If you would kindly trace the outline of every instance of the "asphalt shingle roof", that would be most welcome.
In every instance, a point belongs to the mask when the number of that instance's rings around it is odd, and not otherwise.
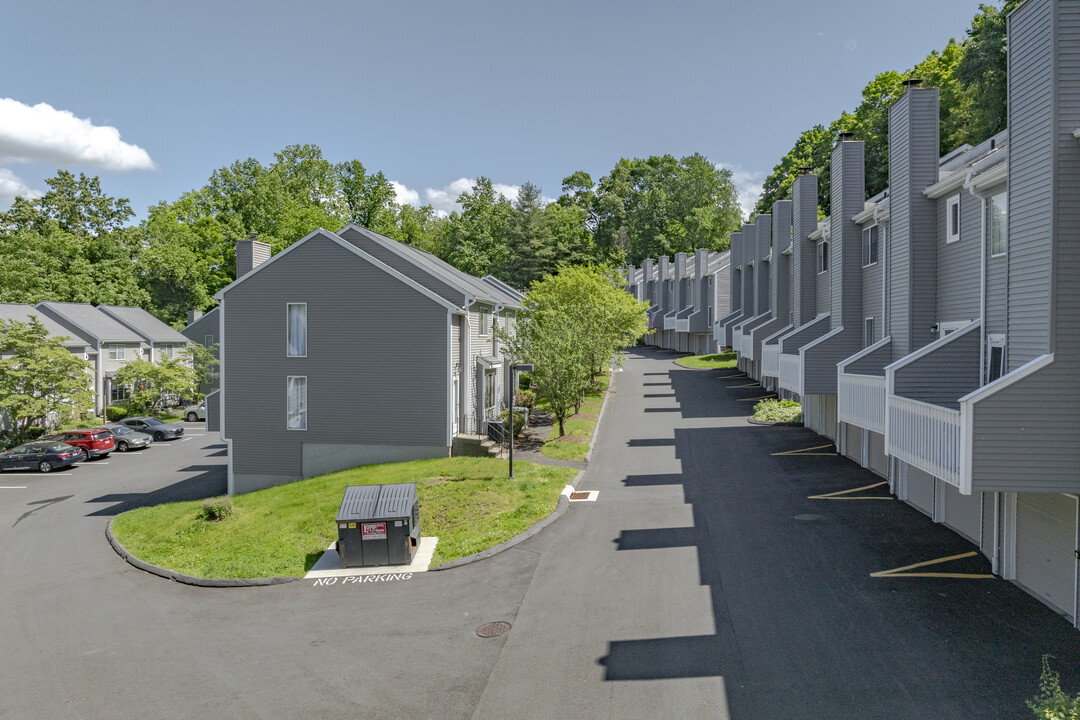
[[[185,343],[189,341],[186,337],[140,307],[102,305],[97,308],[134,330],[145,338],[155,343]]]
[[[91,341],[66,328],[30,304],[16,303],[0,303],[0,320],[13,320],[21,322],[28,322],[31,316],[36,316],[38,320],[46,329],[51,337],[65,337],[69,338],[63,343],[68,347],[86,346],[91,345]]]
[[[120,342],[142,342],[143,338],[133,331],[105,313],[92,305],[83,303],[42,302],[35,307],[49,310],[77,328],[93,340]]]

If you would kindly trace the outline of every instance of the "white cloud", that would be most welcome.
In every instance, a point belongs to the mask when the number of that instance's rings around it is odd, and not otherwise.
[[[27,199],[32,199],[43,196],[41,192],[33,189],[28,186],[19,178],[7,168],[0,168],[0,205],[7,206],[11,205],[17,196],[21,196]]]
[[[845,49],[851,52],[855,51],[858,47],[858,43],[856,39],[852,38],[845,41],[844,44]]]
[[[94,125],[89,119],[78,118],[69,111],[56,109],[45,103],[30,106],[10,98],[0,98],[0,161],[35,162],[63,167],[73,164],[84,164],[115,172],[156,169],[156,165],[145,149],[120,141],[120,133],[115,127]]]
[[[731,170],[732,180],[738,194],[738,199],[743,219],[748,219],[763,191],[763,182],[766,176],[764,172],[746,170],[738,165],[729,165],[725,163],[716,163],[719,168]]]
[[[416,207],[420,207],[420,197],[418,192],[408,188],[402,184],[390,179],[390,184],[394,190],[398,204],[407,204]]]

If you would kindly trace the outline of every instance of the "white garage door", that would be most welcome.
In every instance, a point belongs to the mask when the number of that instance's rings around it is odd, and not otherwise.
[[[982,515],[982,494],[977,492],[970,495],[963,495],[954,487],[941,481],[938,485],[940,489],[943,508],[943,523],[978,545],[980,540]]]
[[[1077,500],[1068,496],[1053,494],[1022,493],[1017,495],[1016,530],[1016,580],[1058,610],[1073,616],[1076,597],[1076,569]]]

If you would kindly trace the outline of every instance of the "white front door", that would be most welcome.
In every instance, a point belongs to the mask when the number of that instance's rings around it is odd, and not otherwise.
[[[459,431],[460,404],[461,400],[460,383],[460,375],[454,374],[452,381],[452,433],[456,435]]]

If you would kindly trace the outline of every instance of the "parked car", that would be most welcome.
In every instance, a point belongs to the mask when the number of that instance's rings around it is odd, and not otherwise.
[[[105,457],[115,449],[115,443],[112,434],[102,427],[95,428],[84,428],[57,432],[42,437],[43,440],[60,442],[83,449],[90,459]]]
[[[116,445],[116,449],[121,452],[125,452],[130,450],[147,448],[153,441],[152,435],[137,431],[130,427],[121,424],[117,425],[106,426],[105,429],[113,435]]]
[[[151,436],[156,443],[168,439],[176,439],[181,437],[185,429],[179,425],[163,422],[155,418],[147,417],[133,417],[122,419],[121,424]]]
[[[18,446],[0,454],[0,471],[9,470],[35,470],[45,473],[72,465],[83,460],[85,456],[83,449],[60,442],[39,440]]]
[[[205,403],[202,403],[197,406],[186,410],[186,418],[187,422],[206,421],[206,412]]]

